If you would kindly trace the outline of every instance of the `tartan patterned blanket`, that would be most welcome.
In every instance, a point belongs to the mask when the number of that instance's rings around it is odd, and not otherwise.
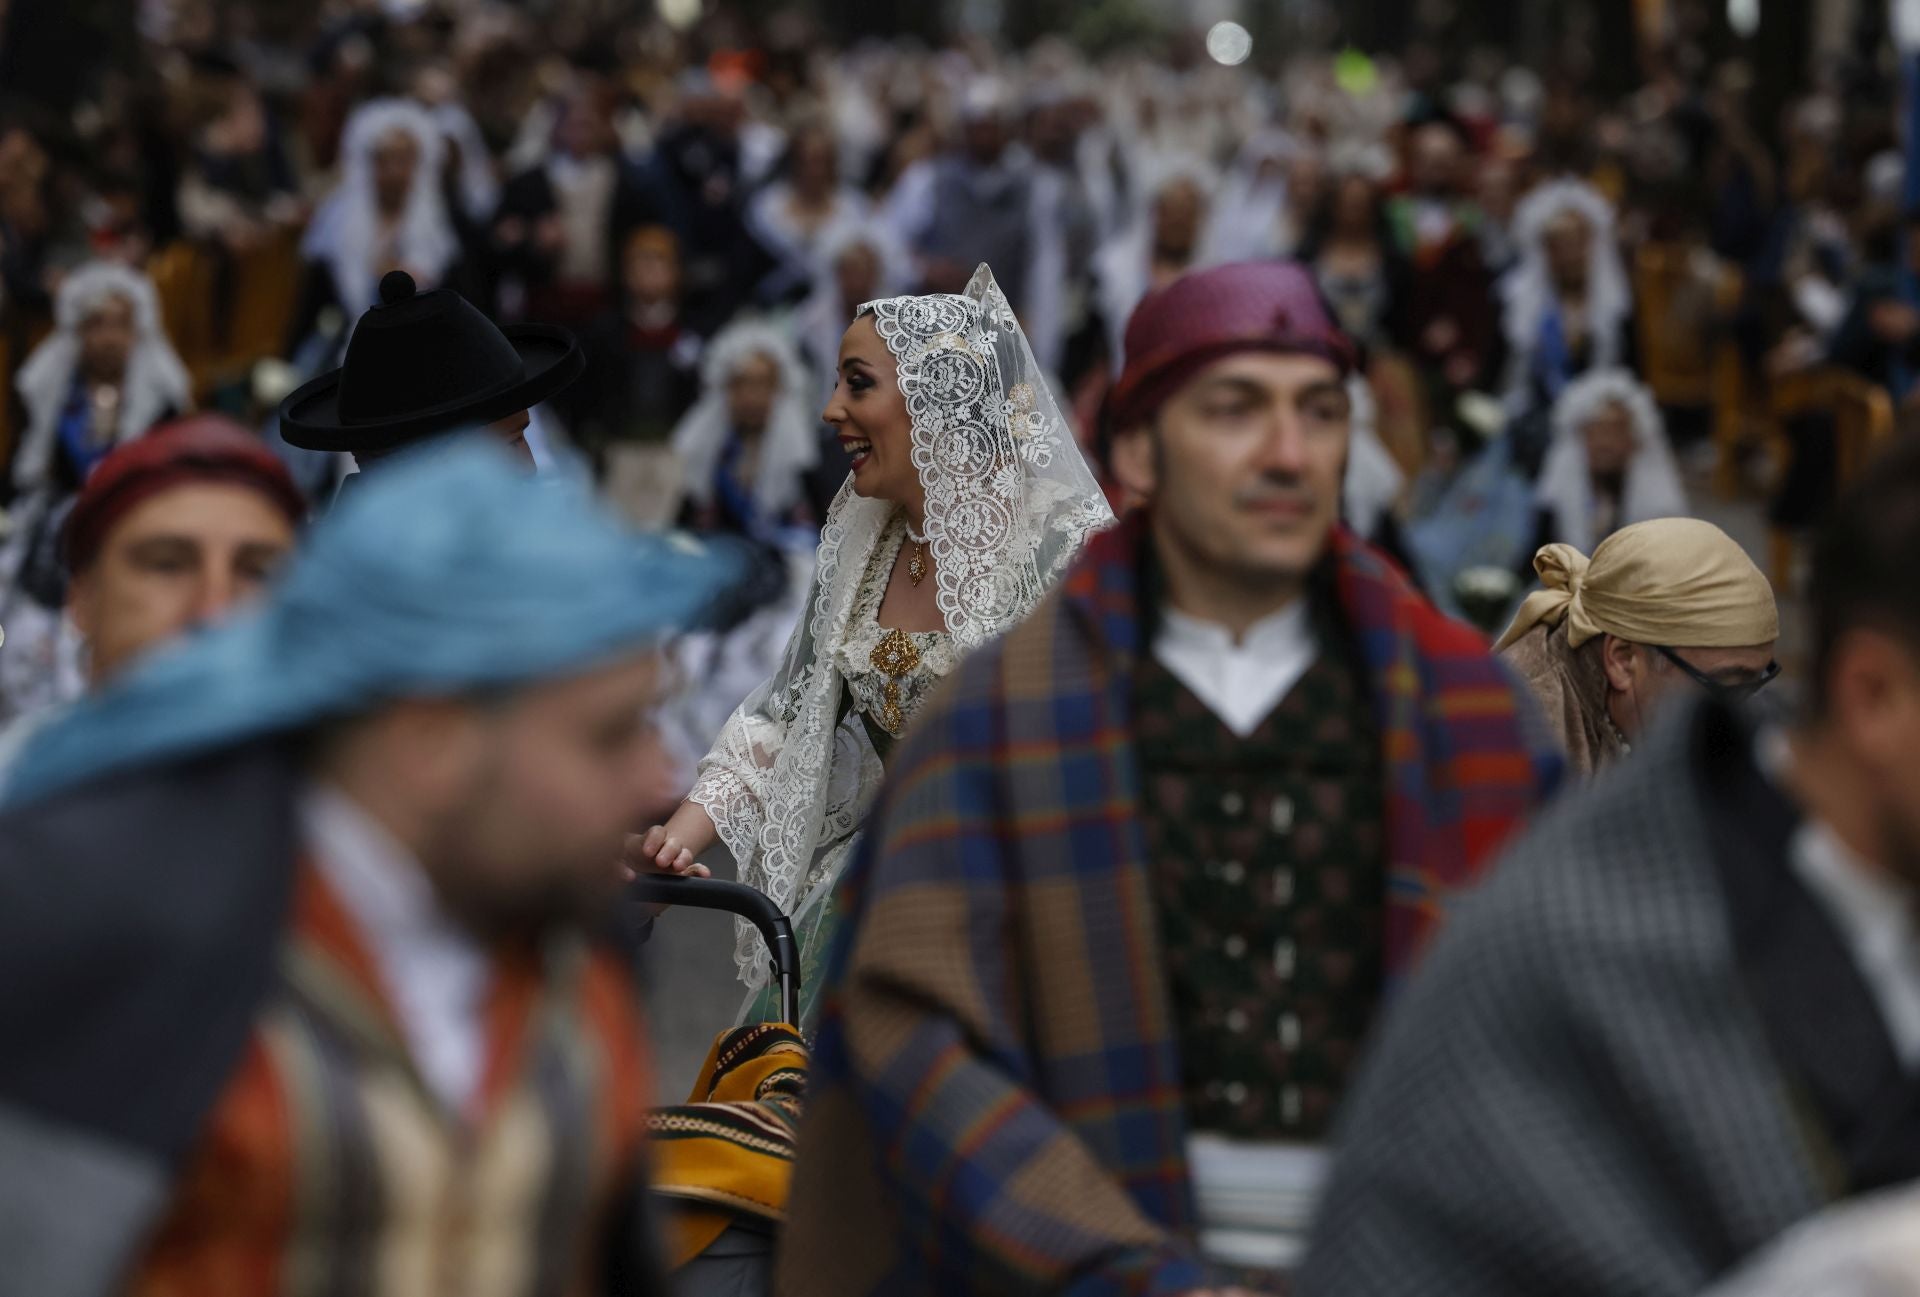
[[[926,708],[895,759],[888,790],[837,900],[845,919],[830,971],[780,1266],[782,1294],[1173,1294],[1220,1281],[1193,1255],[1179,1067],[1160,966],[1136,796],[1138,779],[1129,723],[1132,673],[1144,646],[1139,578],[1147,525],[1139,516],[1094,540],[1060,590],[1005,639],[974,654]],[[1329,552],[1337,603],[1364,657],[1380,724],[1389,812],[1388,985],[1410,968],[1446,908],[1557,778],[1558,763],[1517,687],[1478,637],[1426,605],[1385,558],[1342,531]]]

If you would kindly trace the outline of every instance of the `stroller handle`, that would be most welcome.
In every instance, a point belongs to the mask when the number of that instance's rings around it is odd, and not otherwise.
[[[638,875],[629,885],[632,898],[645,903],[724,911],[746,919],[758,930],[768,950],[772,975],[779,990],[782,1020],[798,1028],[801,974],[797,943],[790,920],[768,896],[751,886],[731,881],[651,873]]]

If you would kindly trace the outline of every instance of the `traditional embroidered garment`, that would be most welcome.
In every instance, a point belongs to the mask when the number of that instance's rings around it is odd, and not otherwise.
[[[578,1259],[606,1225],[613,1190],[636,1175],[645,1097],[651,1090],[623,965],[580,947],[502,953],[493,961],[482,1088],[470,1112],[447,1111],[411,1056],[366,940],[320,875],[308,868],[300,876],[277,974],[240,1064],[212,1110],[175,1189],[172,1204],[136,1267],[127,1291],[140,1297],[353,1291],[401,1297],[441,1289],[477,1295],[567,1291],[579,1283]]]
[[[904,519],[895,518],[875,550],[862,583],[847,636],[835,653],[836,666],[845,679],[850,705],[862,715],[877,754],[884,760],[925,698],[953,670],[959,659],[952,635],[945,631],[907,632],[882,628],[877,618],[891,572],[908,534]]]
[[[1142,826],[1132,698],[1143,649],[1137,574],[1147,525],[1138,518],[1096,539],[1060,592],[1002,640],[964,662],[897,755],[883,818],[841,893],[848,935],[836,948],[780,1265],[784,1294],[1043,1293],[1179,1293],[1220,1282],[1193,1255],[1182,1072]],[[1387,815],[1383,976],[1390,987],[1405,974],[1452,900],[1550,784],[1556,763],[1528,733],[1522,697],[1472,633],[1439,617],[1386,561],[1341,532],[1330,553],[1337,604],[1361,652],[1379,736]]]
[[[1446,1290],[1505,1297],[1535,1294],[1689,1296],[1830,1202],[1920,1178],[1920,1102],[1856,956],[1788,858],[1801,813],[1759,769],[1750,735],[1730,711],[1690,701],[1624,763],[1545,815],[1459,914],[1385,1024],[1342,1121],[1336,1169],[1296,1291],[1303,1297],[1350,1297]]]
[[[1181,1063],[1186,1115],[1191,1127],[1251,1139],[1320,1140],[1331,1123],[1379,998],[1386,905],[1385,809],[1378,738],[1364,680],[1344,651],[1344,636],[1331,626],[1306,673],[1252,733],[1239,739],[1151,654],[1142,659],[1133,699],[1142,793],[1140,812]]]
[[[647,1118],[653,1153],[652,1192],[675,1205],[667,1264],[677,1268],[701,1253],[741,1216],[774,1225],[784,1219],[792,1166],[794,1135],[804,1093],[807,1054],[797,1031],[783,1024],[763,1022],[718,1036],[686,1104],[652,1110]]]
[[[872,718],[888,736],[903,732],[926,681],[913,675],[942,658],[932,643],[880,633],[873,619],[886,578],[876,553],[898,545],[901,527],[892,504],[858,497],[849,482],[840,490],[823,529],[808,614],[796,627],[780,669],[735,712],[704,762],[690,797],[707,811],[745,880],[793,915],[804,959],[820,957],[833,886],[881,780],[881,758],[862,718]],[[894,358],[911,425],[913,456],[926,496],[924,523],[941,612],[955,657],[971,652],[1024,617],[1111,512],[1040,376],[1006,299],[982,265],[965,294],[886,299],[863,306]],[[757,989],[766,981],[759,934],[742,920],[735,956],[744,983]],[[818,979],[809,979],[802,1017],[808,1017]],[[849,706],[850,669],[862,678]]]

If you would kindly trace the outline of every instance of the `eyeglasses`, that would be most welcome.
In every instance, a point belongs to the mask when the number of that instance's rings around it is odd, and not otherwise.
[[[1781,668],[1777,661],[1771,661],[1758,676],[1750,680],[1731,683],[1718,680],[1702,672],[1683,659],[1671,648],[1654,645],[1654,650],[1665,658],[1694,682],[1729,704],[1740,704],[1749,700],[1779,675]]]

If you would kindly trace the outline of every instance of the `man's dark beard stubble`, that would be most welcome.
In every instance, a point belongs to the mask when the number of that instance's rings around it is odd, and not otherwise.
[[[593,930],[604,926],[618,898],[617,865],[621,843],[611,843],[605,855],[607,877],[603,885],[590,880],[589,874],[547,862],[504,879],[475,873],[474,862],[486,858],[475,842],[476,825],[485,825],[487,809],[500,804],[501,763],[489,760],[457,807],[439,822],[422,860],[441,905],[461,926],[482,943],[539,944],[561,933]]]

